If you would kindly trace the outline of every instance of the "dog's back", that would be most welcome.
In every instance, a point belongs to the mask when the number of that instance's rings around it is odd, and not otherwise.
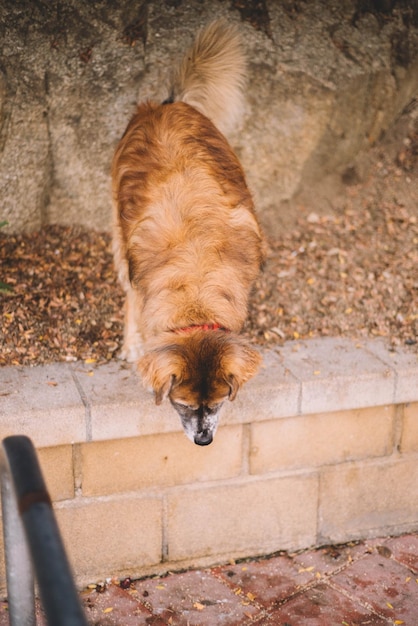
[[[261,259],[261,235],[241,165],[224,137],[214,125],[229,129],[242,108],[242,92],[245,64],[235,29],[218,20],[201,32],[174,74],[170,97],[165,104],[148,103],[140,104],[120,143],[114,159],[113,174],[117,216],[117,258],[126,283],[130,282],[142,295],[142,333],[146,338],[165,330],[215,320],[223,326],[239,332],[246,317],[248,291],[259,270]]]

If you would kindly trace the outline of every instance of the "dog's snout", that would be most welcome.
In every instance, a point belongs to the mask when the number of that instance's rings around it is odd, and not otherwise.
[[[219,405],[216,410],[210,409],[206,406],[202,405],[195,409],[176,403],[170,400],[180,415],[184,430],[188,438],[197,445],[202,446],[206,446],[212,443],[217,430],[218,420]]]
[[[198,432],[194,437],[194,443],[201,446],[205,446],[211,444],[213,440],[213,435],[211,431],[207,429]]]

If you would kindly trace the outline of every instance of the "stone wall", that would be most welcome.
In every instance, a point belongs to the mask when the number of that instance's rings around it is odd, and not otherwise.
[[[2,203],[0,218],[8,220],[13,231],[36,229],[46,223],[77,224],[106,230],[110,223],[109,168],[113,150],[139,98],[164,98],[167,94],[167,80],[173,61],[179,57],[198,27],[221,15],[241,25],[249,59],[249,79],[246,112],[242,127],[231,140],[243,162],[264,224],[273,229],[281,204],[292,199],[297,192],[332,171],[343,171],[358,153],[380,138],[418,92],[418,9],[413,1],[365,2],[354,0],[260,2],[156,0],[82,1],[3,0],[0,9],[0,183]]]

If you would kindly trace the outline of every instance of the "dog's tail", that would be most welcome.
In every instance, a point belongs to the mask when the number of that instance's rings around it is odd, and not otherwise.
[[[241,46],[241,39],[237,28],[220,19],[211,23],[199,32],[194,42],[174,72],[171,87],[170,97],[166,102],[182,101],[194,107],[209,118],[220,131],[227,134],[234,126],[243,112],[243,90],[245,85],[246,67],[246,59]]]

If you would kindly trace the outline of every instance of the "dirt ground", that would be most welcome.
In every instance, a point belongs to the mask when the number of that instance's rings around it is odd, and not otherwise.
[[[334,175],[308,194],[301,195],[284,214],[282,208],[279,217],[284,229],[281,235],[269,240],[270,252],[264,270],[255,284],[249,307],[249,317],[242,332],[258,345],[277,345],[287,340],[323,336],[386,337],[391,345],[418,345],[418,103],[414,101],[388,136],[362,156],[341,175]],[[112,264],[109,234],[49,225],[37,233],[11,236],[4,227],[0,233],[0,280],[11,288],[0,293],[0,365],[22,365],[81,360],[99,363],[116,358],[122,337],[123,295],[117,284]]]

